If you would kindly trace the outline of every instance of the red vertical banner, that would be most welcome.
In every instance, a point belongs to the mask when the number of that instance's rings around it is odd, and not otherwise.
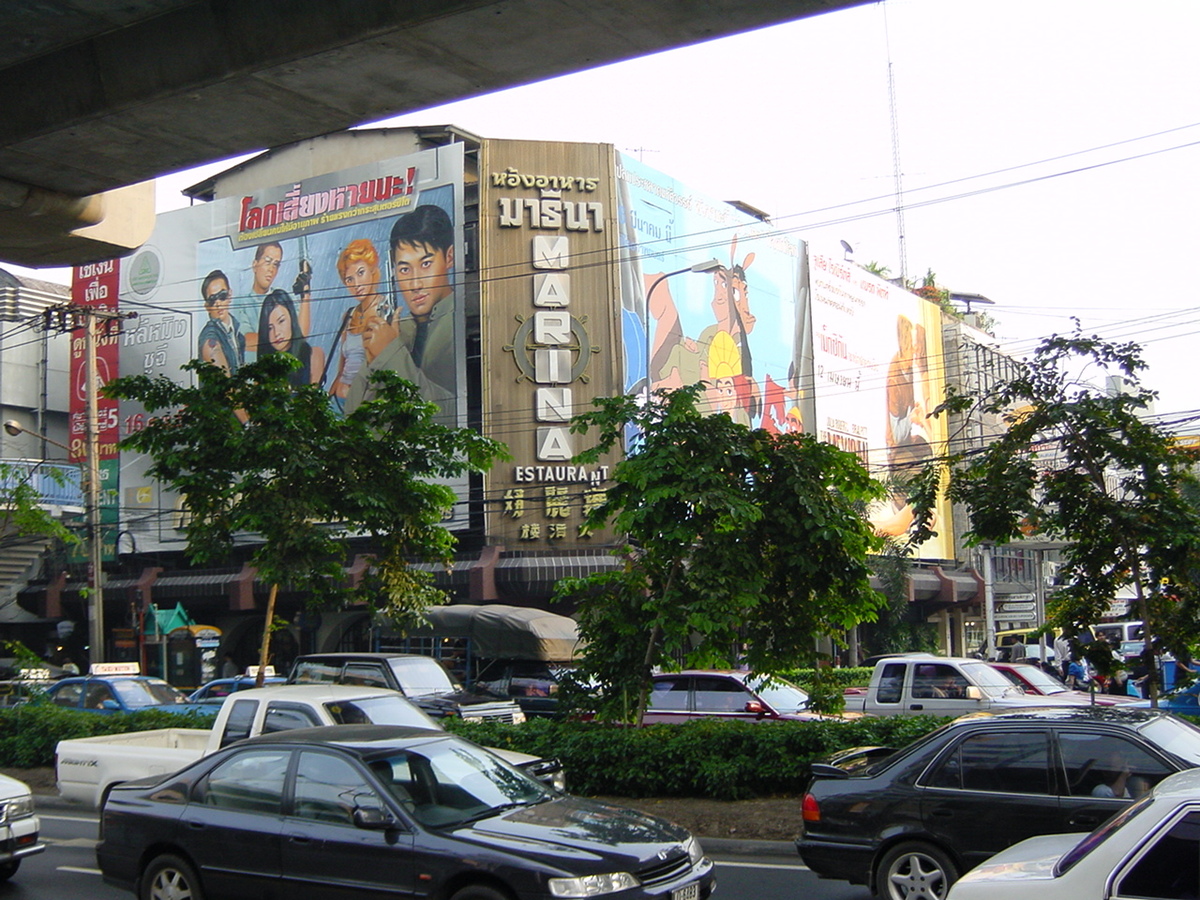
[[[97,319],[90,315],[79,315],[77,321],[79,326],[72,333],[70,363],[70,459],[77,462],[86,460],[87,383],[86,344],[86,327],[95,327],[97,338],[97,389],[119,375],[119,333],[117,320]],[[74,267],[72,284],[72,305],[91,310],[114,313],[118,312],[119,274],[119,260],[113,260]],[[100,460],[117,459],[119,400],[100,397],[98,405]]]
[[[76,316],[77,327],[72,331],[70,365],[70,402],[69,459],[87,464],[87,328],[95,328],[97,389],[119,375],[120,321],[114,317],[118,310],[120,261],[113,260],[73,268],[72,305],[82,309]],[[116,559],[116,537],[119,531],[119,401],[99,396],[97,406],[98,471],[100,486],[101,559],[108,561]],[[115,314],[111,319],[103,313]]]

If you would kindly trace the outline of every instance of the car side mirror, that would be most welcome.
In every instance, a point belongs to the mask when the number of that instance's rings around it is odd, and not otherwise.
[[[100,708],[107,710],[119,711],[121,708],[119,703],[115,700],[110,698],[102,701]]]
[[[977,685],[968,685],[965,690],[965,695],[967,699],[979,701],[983,699],[983,692]]]
[[[762,716],[766,714],[766,710],[764,705],[761,701],[755,700],[746,701],[744,708],[744,712]]]
[[[384,830],[395,826],[395,821],[393,817],[382,809],[377,807],[361,807],[355,809],[353,816],[355,826],[362,829],[373,830]]]

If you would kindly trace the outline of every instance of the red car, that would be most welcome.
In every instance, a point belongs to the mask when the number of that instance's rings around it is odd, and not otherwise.
[[[1035,664],[1017,663],[993,662],[991,666],[1000,672],[1015,685],[1022,688],[1026,693],[1045,696],[1056,696],[1062,698],[1075,697],[1081,699],[1089,698],[1089,692],[1073,690],[1056,677],[1048,673]],[[1096,692],[1093,699],[1096,706],[1117,706],[1136,702],[1135,698]]]

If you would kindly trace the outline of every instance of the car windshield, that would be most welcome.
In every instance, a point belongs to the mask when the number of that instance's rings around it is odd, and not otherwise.
[[[406,726],[441,730],[441,726],[417,707],[398,696],[381,695],[376,697],[359,698],[352,701],[337,701],[326,703],[325,707],[335,724],[368,724]]]
[[[1078,844],[1062,856],[1055,866],[1054,874],[1057,878],[1065,873],[1102,843],[1114,832],[1153,803],[1153,797],[1148,796],[1136,802],[1108,820],[1081,840]]]
[[[1020,687],[1023,679],[1033,685],[1036,690],[1044,695],[1050,695],[1067,691],[1070,689],[1058,679],[1036,666],[1023,666],[1018,673],[1004,669],[998,670]]]
[[[164,681],[157,679],[136,679],[111,681],[112,689],[128,707],[134,707],[175,704],[188,702],[183,693]]]
[[[809,696],[802,690],[788,682],[778,679],[755,678],[746,680],[746,685],[757,694],[773,709],[778,713],[784,714],[798,712],[806,709],[809,701]]]
[[[1000,697],[1020,692],[1001,672],[982,662],[974,663],[967,662],[962,664],[962,672],[987,695],[991,697]]]
[[[449,735],[446,739],[423,742],[418,747],[371,760],[370,765],[392,794],[416,820],[429,827],[456,827],[492,816],[511,808],[533,805],[554,798],[554,793],[489,752]]]
[[[392,658],[387,660],[406,696],[415,697],[433,694],[451,693],[457,689],[447,673],[438,662],[431,658],[423,657],[410,657],[406,658]]]
[[[1185,720],[1169,715],[1161,715],[1153,718],[1139,729],[1142,735],[1163,750],[1187,762],[1192,766],[1200,766],[1200,729]]]

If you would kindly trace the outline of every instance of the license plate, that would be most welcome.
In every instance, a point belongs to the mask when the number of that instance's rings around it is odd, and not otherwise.
[[[699,883],[694,883],[672,891],[671,896],[671,900],[699,900],[700,894],[700,887]]]

